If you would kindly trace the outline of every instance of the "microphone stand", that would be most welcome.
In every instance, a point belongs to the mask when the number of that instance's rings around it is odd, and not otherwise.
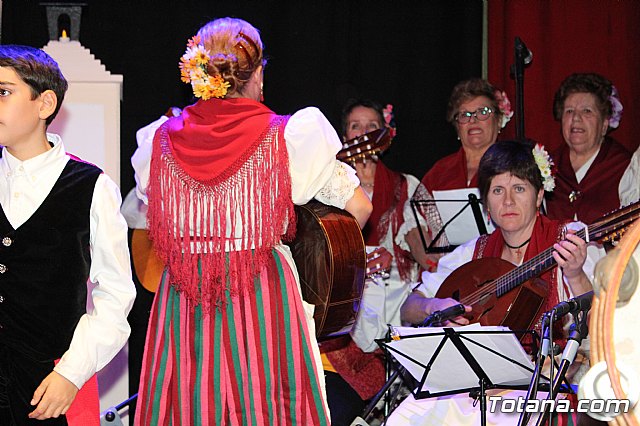
[[[569,338],[561,357],[561,362],[557,374],[553,376],[553,380],[548,399],[555,400],[561,384],[565,377],[568,368],[575,359],[579,347],[583,339],[587,337],[588,333],[587,315],[587,311],[581,311],[574,315],[574,323],[571,325]],[[544,422],[544,418],[548,413],[550,421],[552,414],[550,405],[546,405],[544,410],[539,416],[535,426],[541,426]]]
[[[524,131],[524,74],[525,60],[528,55],[527,49],[519,37],[515,37],[514,54],[514,63],[512,67],[512,72],[514,76],[516,89],[516,106],[515,110],[516,124],[516,140],[525,140]]]
[[[540,349],[538,353],[535,365],[535,369],[525,397],[525,405],[528,401],[536,399],[542,369],[547,356],[553,356],[553,343],[550,335],[553,322],[554,312],[553,310],[545,313],[542,319],[541,329],[543,336]],[[522,426],[526,425],[531,417],[531,413],[524,410],[521,414],[517,425]]]

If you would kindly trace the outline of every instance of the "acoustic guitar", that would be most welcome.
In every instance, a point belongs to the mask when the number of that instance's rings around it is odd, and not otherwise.
[[[498,258],[484,258],[471,261],[456,269],[442,284],[436,294],[438,298],[452,298],[472,307],[472,312],[466,315],[472,323],[477,322],[483,325],[505,325],[514,330],[523,330],[530,329],[535,319],[539,316],[547,291],[545,285],[535,278],[555,266],[556,262],[552,255],[554,248],[550,247],[517,267],[506,261]],[[614,241],[620,238],[624,232],[636,219],[640,218],[640,201],[605,215],[599,220],[576,233],[582,240],[603,242]]]
[[[159,286],[163,271],[165,266],[163,261],[159,258],[154,249],[152,241],[148,237],[148,231],[143,229],[134,229],[132,233],[131,242],[131,253],[134,273],[144,288],[150,292],[155,293]]]
[[[354,323],[358,311],[364,285],[366,264],[366,254],[364,241],[357,221],[346,211],[313,200],[304,206],[295,206],[297,217],[297,231],[295,239],[289,244],[300,276],[303,297],[307,302],[316,305],[314,319],[316,326],[316,337],[320,339],[348,331]],[[131,247],[134,270],[144,289],[156,293],[165,265],[155,252],[147,230],[135,229],[132,235]]]
[[[344,142],[343,147],[337,154],[336,158],[341,161],[351,163],[360,163],[370,158],[375,155],[379,155],[389,147],[392,141],[391,131],[387,126],[373,131]]]
[[[357,220],[346,211],[313,200],[302,206],[296,206],[297,230],[295,239],[289,244],[300,278],[303,300],[315,305],[314,319],[316,327],[316,336],[319,340],[348,332],[355,321],[358,312],[365,279],[366,259],[365,245]]]

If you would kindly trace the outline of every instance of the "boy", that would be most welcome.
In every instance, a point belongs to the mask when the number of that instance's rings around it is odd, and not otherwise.
[[[94,386],[93,412],[87,417],[77,410],[81,397],[95,382],[95,372],[105,366],[123,346],[130,332],[126,318],[135,297],[135,288],[132,282],[127,242],[127,225],[119,212],[120,194],[116,184],[98,168],[67,155],[59,135],[46,134],[47,127],[58,113],[67,88],[67,83],[54,60],[41,50],[24,46],[0,45],[0,169],[0,425],[58,425],[77,424],[98,424],[97,393]]]

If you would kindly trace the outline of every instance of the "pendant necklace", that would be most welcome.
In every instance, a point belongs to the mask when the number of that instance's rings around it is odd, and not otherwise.
[[[520,257],[522,254],[521,250],[520,249],[530,242],[531,238],[531,237],[525,241],[521,244],[517,246],[513,246],[504,241],[504,243],[507,247],[511,249],[516,250],[516,255]]]

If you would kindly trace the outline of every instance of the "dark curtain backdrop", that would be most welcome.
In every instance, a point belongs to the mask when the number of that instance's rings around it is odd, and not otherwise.
[[[384,161],[393,168],[411,173],[420,178],[436,160],[458,148],[453,128],[445,121],[446,103],[451,89],[459,80],[480,74],[482,0],[404,1],[400,2],[355,0],[327,1],[125,1],[87,1],[82,13],[80,40],[112,73],[124,75],[124,92],[122,108],[122,189],[125,194],[134,184],[129,159],[135,148],[135,131],[163,114],[170,105],[183,106],[190,102],[190,86],[180,82],[177,64],[187,41],[201,25],[216,17],[233,16],[245,19],[260,29],[270,59],[265,72],[265,103],[278,113],[287,114],[309,105],[318,106],[338,129],[341,107],[349,97],[370,97],[395,106],[398,135]],[[2,42],[24,44],[40,47],[48,43],[45,10],[37,1],[4,0]]]
[[[554,121],[552,109],[554,94],[565,77],[574,72],[597,72],[610,79],[618,89],[624,109],[619,128],[609,134],[632,151],[638,147],[640,127],[637,113],[640,103],[640,0],[574,0],[552,1],[490,0],[489,5],[489,79],[497,85],[505,87],[515,108],[515,83],[508,73],[514,61],[514,38],[519,36],[533,53],[533,61],[525,68],[524,79],[525,135],[549,146],[557,146],[563,142],[559,123]],[[515,120],[502,132],[507,136],[515,136]]]

